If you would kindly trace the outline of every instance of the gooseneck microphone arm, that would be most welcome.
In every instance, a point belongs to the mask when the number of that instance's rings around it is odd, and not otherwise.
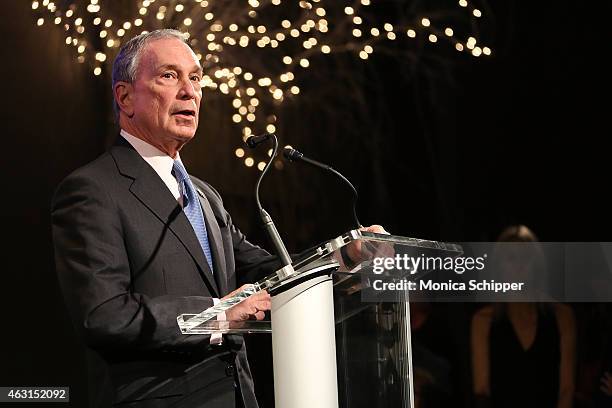
[[[282,267],[289,265],[291,265],[292,261],[288,252],[268,212],[262,207],[259,196],[260,185],[263,178],[266,174],[273,161],[276,156],[278,148],[278,140],[274,134],[269,133],[259,136],[250,136],[246,142],[250,148],[254,148],[259,144],[271,138],[273,142],[273,152],[256,183],[255,191],[256,203],[265,228],[271,240],[282,263]]]
[[[286,159],[290,161],[301,161],[306,163],[310,165],[330,172],[334,174],[342,180],[345,184],[349,186],[353,194],[353,205],[352,207],[354,220],[358,228],[363,228],[362,224],[358,220],[356,209],[357,199],[358,201],[358,195],[357,191],[351,182],[347,178],[337,171],[328,165],[309,158],[305,156],[300,152],[295,149],[287,147],[284,151],[283,154]]]

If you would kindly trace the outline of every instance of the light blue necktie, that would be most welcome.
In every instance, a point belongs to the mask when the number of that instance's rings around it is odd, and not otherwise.
[[[191,224],[198,239],[211,270],[213,272],[212,258],[205,221],[201,206],[194,187],[183,164],[178,160],[174,160],[173,169],[173,173],[178,182],[180,191],[183,198],[183,210]]]

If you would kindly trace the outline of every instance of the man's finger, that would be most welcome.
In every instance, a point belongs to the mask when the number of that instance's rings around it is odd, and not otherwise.
[[[271,302],[268,300],[263,300],[255,303],[256,308],[259,310],[261,310],[266,311],[271,309]]]
[[[383,226],[375,224],[361,229],[369,232],[384,234],[389,234],[384,228]]]
[[[252,299],[256,301],[270,299],[270,295],[264,290],[262,290],[250,296],[250,299]]]
[[[254,315],[256,320],[263,320],[265,316],[265,312],[261,311],[258,312]]]

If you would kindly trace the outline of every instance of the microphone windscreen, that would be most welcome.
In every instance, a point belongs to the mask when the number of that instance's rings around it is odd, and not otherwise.
[[[284,157],[288,160],[291,161],[299,160],[301,158],[302,154],[298,151],[292,148],[288,147],[286,147],[283,152]]]
[[[256,139],[255,141],[256,136],[252,135],[253,136],[249,136],[246,140],[246,143],[248,147],[253,148],[257,146]]]

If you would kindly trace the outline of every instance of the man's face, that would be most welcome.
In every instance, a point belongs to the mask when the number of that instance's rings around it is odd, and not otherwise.
[[[175,38],[166,38],[152,41],[145,46],[141,53],[132,91],[132,104],[133,114],[130,119],[131,125],[129,131],[166,151],[178,149],[195,135],[198,124],[199,109],[202,96],[201,84],[202,70],[196,56],[186,44]]]

